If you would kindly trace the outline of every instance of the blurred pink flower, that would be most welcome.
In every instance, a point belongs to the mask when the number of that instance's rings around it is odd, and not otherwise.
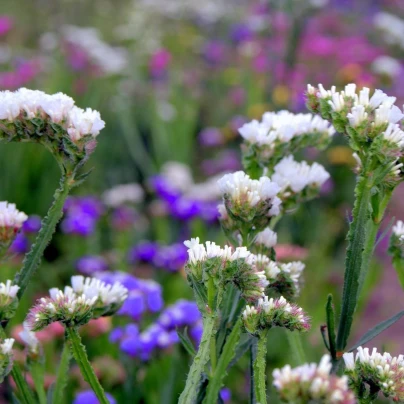
[[[155,77],[159,77],[163,75],[166,71],[170,62],[171,62],[172,58],[171,53],[165,49],[159,49],[152,55],[149,61],[149,70],[151,75]]]
[[[1,15],[3,16],[0,16],[0,36],[4,35],[10,31],[13,25],[13,20],[9,17],[5,15]]]
[[[287,244],[279,244],[275,246],[275,250],[276,254],[278,260],[282,261],[287,259],[290,260],[304,260],[308,255],[308,250],[305,248],[299,246]]]

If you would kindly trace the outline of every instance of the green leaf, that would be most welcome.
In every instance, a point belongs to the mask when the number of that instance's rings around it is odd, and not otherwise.
[[[236,348],[236,351],[234,357],[230,363],[229,368],[235,365],[240,359],[243,356],[249,351],[252,346],[254,341],[256,338],[251,336],[250,334],[243,334],[240,339],[238,344]]]
[[[349,349],[349,353],[350,352],[354,350],[360,346],[365,344],[370,341],[385,330],[387,329],[395,323],[404,316],[404,310],[396,314],[390,318],[378,324],[374,327],[365,333],[357,343]]]
[[[196,355],[196,352],[193,344],[189,337],[187,332],[187,328],[186,327],[183,331],[177,328],[176,331],[178,335],[183,346],[190,356],[193,357]]]
[[[328,339],[329,349],[331,356],[335,361],[336,358],[336,346],[335,323],[335,315],[333,303],[333,298],[331,294],[329,294],[327,300],[326,309],[327,325]]]
[[[70,351],[67,341],[64,344],[62,353],[58,368],[56,381],[53,387],[53,391],[51,395],[51,403],[56,404],[63,403],[63,398],[64,390],[67,384],[68,380],[68,374],[70,358]],[[49,401],[49,394],[48,396],[48,403]]]

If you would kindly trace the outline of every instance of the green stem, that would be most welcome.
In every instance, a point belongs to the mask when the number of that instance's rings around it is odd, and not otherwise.
[[[216,350],[217,352],[216,343],[216,337],[214,334],[211,339],[210,346],[210,356],[211,368],[212,374],[214,373],[217,365],[217,355]]]
[[[266,364],[267,342],[267,330],[259,334],[257,345],[257,354],[255,360],[253,364],[255,393],[256,402],[260,404],[267,404],[266,389]]]
[[[11,372],[11,375],[20,393],[20,398],[23,404],[35,404],[34,398],[30,388],[27,383],[22,373],[18,363],[14,362]],[[1,339],[5,339],[6,335],[3,327],[0,325],[0,335]]]
[[[46,394],[44,386],[44,369],[43,364],[42,364],[37,361],[36,361],[30,365],[29,368],[33,380],[40,404],[46,404],[47,400],[46,399]]]
[[[213,336],[214,338],[215,332],[216,314],[210,313],[204,317],[203,326],[203,332],[200,344],[196,355],[191,366],[187,379],[185,387],[179,399],[179,404],[190,404],[195,402],[202,374],[204,370],[205,366],[209,359],[210,343]]]
[[[57,376],[53,393],[52,402],[54,404],[58,404],[63,402],[63,396],[64,390],[67,384],[69,366],[70,358],[70,350],[69,345],[66,341],[64,344],[62,353],[57,373]]]
[[[304,349],[302,343],[301,339],[301,335],[297,331],[291,332],[292,331],[285,330],[287,335],[287,337],[294,361],[296,366],[304,364],[306,361],[306,357]]]
[[[219,359],[217,366],[211,378],[210,378],[204,403],[205,404],[217,404],[219,394],[223,379],[227,374],[227,369],[230,363],[235,355],[235,350],[240,337],[242,321],[241,316],[234,326],[233,329],[227,339],[222,352]]]
[[[404,290],[404,259],[400,257],[394,257],[392,261],[393,266],[396,271],[400,284],[403,290]]]
[[[71,350],[74,357],[79,366],[81,372],[84,378],[89,384],[96,395],[101,404],[109,404],[109,401],[105,395],[105,393],[95,374],[93,369],[88,359],[86,351],[84,345],[82,344],[80,335],[75,327],[66,327],[66,334],[68,341],[70,341]]]
[[[363,254],[365,250],[369,251],[369,243],[372,243],[372,249],[375,241],[368,238],[366,233],[368,222],[372,220],[370,217],[370,207],[372,180],[372,176],[360,176],[355,191],[356,199],[353,211],[353,220],[351,223],[348,235],[348,241],[349,241],[346,258],[346,267],[345,271],[341,313],[336,344],[338,351],[342,352],[346,346],[350,332],[363,280],[368,268],[363,265]]]
[[[56,228],[56,226],[63,214],[63,207],[69,192],[71,188],[71,184],[73,180],[72,175],[63,175],[60,184],[60,188],[56,190],[54,197],[54,201],[42,223],[41,229],[30,251],[25,257],[21,271],[17,273],[14,279],[14,283],[21,287],[18,292],[18,297],[20,300],[24,293],[32,276],[39,265],[45,249],[49,243]]]

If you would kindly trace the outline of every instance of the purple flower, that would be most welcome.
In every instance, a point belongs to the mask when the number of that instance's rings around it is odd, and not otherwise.
[[[174,329],[178,327],[182,327],[192,325],[199,321],[201,319],[201,315],[195,302],[184,300],[179,300],[174,304],[166,308],[157,321],[165,328],[169,330]]]
[[[220,391],[220,396],[225,403],[228,402],[230,402],[231,398],[231,393],[230,389],[226,388],[222,388]]]
[[[29,251],[30,245],[28,238],[21,232],[19,233],[18,233],[10,247],[10,252],[14,253],[15,254],[24,254]]]
[[[190,337],[194,340],[197,346],[199,346],[200,341],[202,337],[203,329],[202,321],[200,321],[190,328],[189,333]]]
[[[202,49],[202,53],[203,57],[206,61],[208,63],[211,65],[216,66],[222,64],[225,58],[226,48],[224,44],[222,42],[218,41],[211,41],[206,43],[205,43]]]
[[[236,43],[240,43],[248,41],[252,39],[253,38],[253,34],[249,27],[247,25],[243,24],[236,24],[232,27],[230,35],[232,41]]]
[[[139,218],[139,214],[133,207],[127,206],[120,206],[113,210],[112,215],[112,226],[116,229],[120,230],[124,230],[133,227],[133,226]]]
[[[41,226],[41,219],[40,217],[36,215],[31,215],[33,216],[29,216],[27,220],[23,223],[23,227],[22,228],[24,233],[36,233],[40,230]]]
[[[150,181],[151,186],[159,197],[168,203],[172,203],[178,199],[182,195],[179,191],[172,186],[166,178],[162,176],[157,175],[152,177]]]
[[[134,264],[140,261],[147,262],[151,262],[155,257],[158,251],[159,246],[156,242],[143,241],[138,244],[131,249],[128,255],[128,259],[130,263]]]
[[[210,147],[219,146],[223,144],[224,142],[224,137],[220,129],[212,127],[209,127],[204,129],[200,132],[198,136],[200,144],[206,147]]]
[[[10,31],[13,25],[13,20],[9,17],[5,15],[1,15],[3,16],[0,16],[0,36],[4,35]]]
[[[117,314],[130,316],[133,320],[139,320],[146,309],[143,295],[140,291],[132,290],[120,309]]]
[[[156,254],[153,260],[153,263],[156,267],[165,269],[172,272],[175,272],[179,270],[184,266],[187,261],[188,257],[187,250],[183,243],[178,243],[168,246],[162,246],[158,249]]]
[[[90,390],[86,390],[77,394],[73,402],[73,404],[99,404],[99,401],[96,396],[94,392]],[[111,404],[116,404],[116,400],[108,393],[106,393],[106,396],[110,403]]]
[[[103,257],[99,256],[91,255],[87,255],[89,256],[84,256],[79,259],[76,263],[76,267],[77,271],[86,275],[91,275],[97,272],[106,271],[108,268],[108,263]]]

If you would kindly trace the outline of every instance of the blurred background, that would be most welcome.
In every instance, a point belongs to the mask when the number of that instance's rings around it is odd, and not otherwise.
[[[120,316],[94,321],[82,329],[88,351],[104,387],[120,403],[174,403],[184,384],[190,358],[177,339],[176,328],[185,328],[197,345],[202,326],[182,269],[187,257],[183,241],[191,237],[225,243],[217,218],[218,191],[215,184],[219,175],[241,169],[239,126],[268,112],[285,109],[306,113],[304,95],[307,83],[342,86],[350,82],[382,90],[404,102],[404,2],[400,0],[275,0],[271,1],[235,0],[119,0],[3,1],[0,12],[0,90],[12,90],[25,87],[52,93],[62,91],[75,99],[78,106],[98,109],[107,124],[88,165],[95,168],[85,184],[74,191],[65,208],[65,216],[45,255],[45,259],[13,323],[15,334],[34,299],[45,294],[48,288],[65,285],[73,274],[103,272],[105,279],[121,279],[130,290],[130,298]],[[324,323],[326,295],[333,292],[338,306],[343,282],[345,241],[353,198],[355,162],[342,136],[336,136],[327,151],[305,150],[299,158],[322,163],[331,174],[318,199],[307,203],[278,223],[278,256],[284,260],[302,259],[306,266],[299,304],[313,317],[313,328],[303,341],[310,360],[317,361],[325,350],[318,327]],[[59,181],[59,170],[51,155],[37,145],[0,144],[0,199],[11,202],[31,216],[12,248],[12,260],[1,264],[0,280],[11,278],[21,265],[22,256],[29,249]],[[391,218],[404,219],[401,203],[404,189],[399,187],[389,208],[377,246],[376,254],[353,329],[352,344],[368,329],[403,308],[404,297],[386,252]],[[247,357],[231,370],[222,394],[223,402],[248,403]],[[63,342],[63,331],[55,327],[42,333],[49,386],[52,382]],[[393,354],[403,353],[404,321],[400,321],[373,342]],[[283,333],[274,329],[269,342],[269,369],[287,363],[289,352]],[[88,403],[82,392],[88,388],[72,365],[66,402]]]

